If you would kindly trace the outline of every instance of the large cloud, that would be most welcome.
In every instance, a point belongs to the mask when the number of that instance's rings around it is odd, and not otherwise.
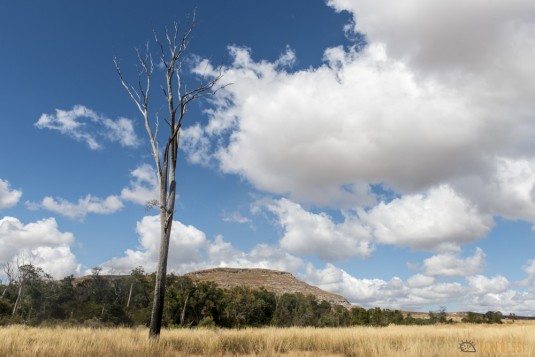
[[[10,188],[9,181],[0,179],[0,209],[8,208],[13,206],[17,204],[19,200],[22,195],[22,191]]]
[[[458,195],[451,187],[444,185],[431,189],[428,193],[407,195],[393,200],[388,203],[382,202],[367,212],[361,212],[361,219],[373,228],[374,235],[380,243],[406,246],[420,250],[449,251],[460,251],[460,243],[468,243],[476,240],[486,235],[493,226],[493,220],[491,216],[480,213],[476,207],[464,198]]]
[[[341,221],[337,222],[324,212],[314,213],[305,209],[300,205],[287,199],[271,200],[258,200],[254,206],[254,212],[263,207],[275,215],[276,223],[283,228],[280,246],[293,254],[306,255],[314,255],[325,261],[343,260],[352,257],[369,257],[374,250],[376,243],[409,247],[414,250],[441,252],[460,252],[461,244],[473,242],[488,234],[494,223],[490,215],[480,213],[476,207],[449,187],[444,185],[432,189],[424,194],[415,194],[402,196],[387,203],[382,202],[368,210],[359,209],[355,212],[345,211]]]
[[[55,218],[49,218],[26,224],[13,217],[3,217],[0,221],[0,264],[4,264],[8,263],[15,264],[30,264],[40,267],[57,279],[75,273],[80,270],[80,265],[76,263],[76,258],[70,249],[74,239],[73,234],[68,232],[60,232]]]
[[[479,139],[485,128],[481,117],[459,90],[446,87],[436,81],[417,79],[402,61],[389,59],[381,45],[367,47],[364,53],[333,48],[326,51],[326,64],[318,68],[289,73],[274,63],[254,62],[246,49],[231,48],[235,61],[224,77],[232,83],[223,94],[231,101],[219,101],[209,124],[205,129],[205,135],[219,135],[225,128],[231,132],[228,145],[218,148],[215,156],[224,172],[239,173],[261,189],[280,194],[289,193],[297,199],[325,204],[371,203],[365,183],[385,183],[389,186],[406,189],[425,187],[447,177],[454,177],[465,171],[474,171],[483,165],[478,158],[487,145]],[[199,141],[198,127],[185,132],[186,141]],[[184,147],[193,155],[198,155],[195,145],[189,144]]]
[[[346,10],[353,14],[352,30],[364,33],[370,41],[384,43],[395,58],[408,58],[415,68],[444,73],[451,70],[477,74],[483,73],[507,77],[530,69],[521,67],[531,62],[535,25],[532,20],[535,15],[535,4],[529,0],[498,1],[494,2],[454,0],[445,2],[440,0],[403,0],[392,3],[387,0],[329,0],[328,4],[338,11]],[[520,79],[526,83],[530,78]]]
[[[208,124],[191,127],[184,131],[184,148],[193,162],[213,161],[224,172],[239,174],[261,190],[290,197],[296,202],[310,202],[333,207],[374,206],[372,184],[384,185],[399,194],[423,194],[431,188],[446,185],[463,197],[467,206],[489,215],[502,215],[507,218],[535,220],[535,208],[532,203],[535,125],[533,120],[535,84],[531,79],[535,73],[533,46],[535,4],[526,0],[488,4],[484,2],[410,0],[386,5],[384,1],[331,0],[328,4],[339,11],[348,10],[356,17],[352,28],[367,34],[368,45],[361,53],[354,48],[333,47],[325,50],[324,64],[316,68],[290,70],[284,65],[297,56],[290,50],[277,61],[253,61],[247,48],[230,47],[234,62],[226,68],[225,80],[234,83],[217,93]],[[209,63],[205,61],[199,65],[198,74],[209,74]],[[488,217],[479,216],[482,226],[488,227]]]

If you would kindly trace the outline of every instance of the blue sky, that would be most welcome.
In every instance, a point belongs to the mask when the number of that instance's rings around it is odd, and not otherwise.
[[[289,271],[305,281],[343,295],[355,304],[426,311],[444,305],[450,310],[500,311],[531,315],[535,314],[535,234],[535,148],[534,93],[535,4],[522,0],[506,2],[426,1],[346,0],[314,1],[187,1],[73,3],[66,1],[4,3],[0,18],[1,77],[0,96],[0,263],[31,261],[58,278],[71,274],[80,275],[99,265],[108,273],[126,273],[140,265],[153,272],[157,256],[158,231],[157,212],[144,209],[144,202],[155,197],[153,165],[142,120],[116,76],[112,58],[117,57],[127,79],[135,80],[136,51],[175,21],[185,24],[195,8],[196,23],[183,76],[189,87],[211,78],[221,63],[225,74],[220,84],[233,83],[210,99],[193,103],[185,120],[178,169],[178,195],[169,266],[176,273],[218,266],[270,268]],[[151,108],[164,114],[163,97],[154,90]]]

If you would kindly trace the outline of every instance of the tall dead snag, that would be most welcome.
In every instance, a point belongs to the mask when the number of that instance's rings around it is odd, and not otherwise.
[[[197,87],[191,90],[187,89],[183,81],[183,69],[185,54],[193,28],[195,17],[182,33],[177,23],[174,24],[174,30],[171,34],[166,28],[164,41],[160,41],[154,32],[155,42],[158,49],[158,60],[165,72],[165,82],[162,86],[163,94],[167,103],[167,109],[169,117],[165,120],[169,132],[163,151],[160,155],[158,140],[158,115],[149,113],[149,101],[152,77],[154,73],[154,63],[148,42],[144,54],[136,50],[140,67],[137,80],[137,85],[131,85],[124,79],[118,61],[114,58],[115,67],[121,83],[135,104],[143,118],[156,168],[159,185],[159,199],[148,204],[160,208],[160,248],[155,285],[153,305],[150,324],[149,337],[157,339],[160,334],[164,302],[168,253],[174,212],[176,192],[176,168],[181,127],[189,104],[194,100],[213,95],[216,90],[215,86],[222,76],[221,67],[217,75],[207,83],[202,83]]]

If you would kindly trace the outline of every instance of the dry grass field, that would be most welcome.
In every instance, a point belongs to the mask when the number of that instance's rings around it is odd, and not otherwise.
[[[48,356],[52,357],[71,356],[261,356],[362,356],[370,357],[404,356],[535,356],[535,323],[518,322],[513,324],[493,325],[476,325],[468,324],[421,326],[391,326],[382,328],[366,327],[316,329],[312,328],[268,328],[233,330],[217,329],[186,329],[164,330],[158,343],[149,343],[147,330],[143,328],[133,329],[124,328],[104,329],[72,328],[37,328],[22,326],[0,327],[0,356]],[[461,352],[460,346],[463,341],[470,341],[473,345],[466,343],[461,347],[468,350],[475,346],[476,353]]]

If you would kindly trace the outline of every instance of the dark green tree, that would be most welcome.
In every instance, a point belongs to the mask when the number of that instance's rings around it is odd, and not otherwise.
[[[354,325],[366,325],[370,324],[370,319],[369,314],[367,310],[361,307],[354,307],[350,310],[351,318],[351,324]]]
[[[385,314],[379,307],[377,307],[368,310],[370,325],[375,326],[387,326],[389,323],[388,317]]]
[[[495,324],[493,323],[501,324],[502,322],[503,314],[499,311],[487,311],[489,312],[485,313],[484,318],[486,323]]]

